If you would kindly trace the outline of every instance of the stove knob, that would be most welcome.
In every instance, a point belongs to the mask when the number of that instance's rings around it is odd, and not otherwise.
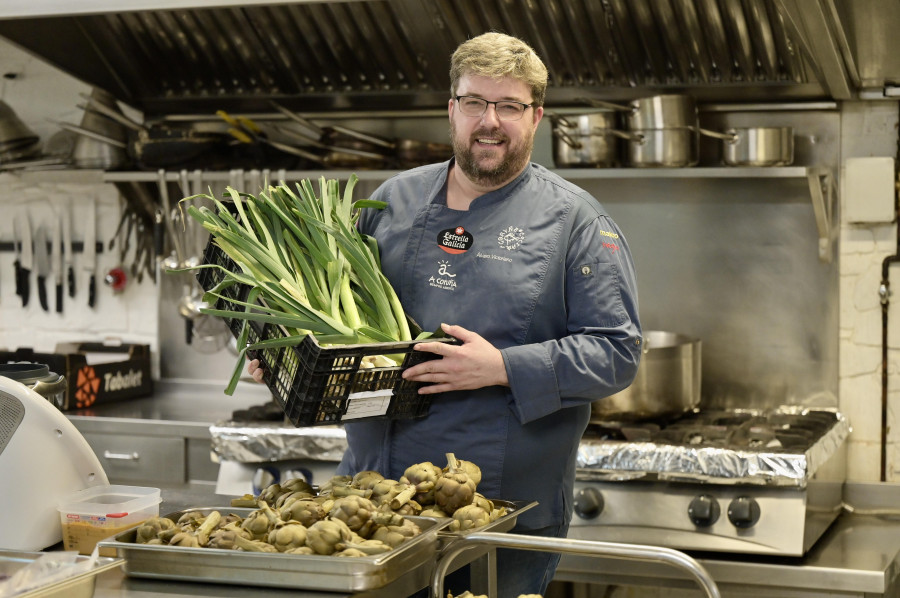
[[[735,527],[740,528],[749,528],[756,524],[760,517],[760,507],[757,501],[751,497],[744,496],[735,498],[729,505],[728,510],[728,518]]]
[[[708,527],[714,524],[719,518],[721,509],[718,502],[713,496],[707,495],[701,495],[694,498],[690,503],[688,509],[688,515],[691,521],[698,527]]]
[[[595,488],[589,487],[577,491],[574,498],[574,512],[580,517],[584,519],[592,519],[598,517],[602,512],[604,508],[604,502],[601,492]]]

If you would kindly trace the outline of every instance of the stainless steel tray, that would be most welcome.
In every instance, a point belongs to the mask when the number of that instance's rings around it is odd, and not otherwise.
[[[223,549],[179,547],[138,544],[134,543],[137,526],[98,543],[100,547],[115,548],[117,556],[125,558],[123,570],[128,576],[198,582],[210,582],[239,585],[285,587],[297,589],[335,591],[360,591],[380,588],[417,567],[433,565],[438,545],[437,531],[449,524],[449,520],[421,517],[407,517],[421,527],[422,533],[387,553],[365,557],[341,557],[317,555],[298,555],[278,553],[257,553]],[[175,521],[185,513],[197,511],[204,515],[216,510],[223,514],[232,513],[245,517],[256,509],[227,507],[199,507],[164,515]]]
[[[442,529],[438,532],[439,542],[438,550],[441,550],[449,544],[455,539],[461,538],[473,533],[492,532],[507,532],[513,528],[519,515],[538,505],[537,501],[528,502],[522,501],[510,501],[494,499],[489,499],[494,503],[495,507],[504,507],[508,510],[507,514],[484,526],[463,531],[452,532],[446,529]],[[446,521],[439,517],[438,521]]]
[[[24,593],[16,594],[14,598],[89,598],[93,597],[96,581],[96,576],[100,573],[123,563],[123,559],[100,557],[95,565],[91,570],[80,573],[59,581],[35,588]],[[29,565],[45,553],[41,552],[17,551],[0,550],[0,578],[11,576],[21,569]],[[86,561],[89,557],[80,555],[76,557],[76,562]]]

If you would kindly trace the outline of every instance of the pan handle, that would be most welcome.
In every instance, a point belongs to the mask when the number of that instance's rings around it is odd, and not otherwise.
[[[321,137],[324,132],[322,128],[308,120],[302,117],[298,114],[282,106],[276,102],[272,101],[270,105],[287,117],[308,129],[314,132],[317,137]]]
[[[712,137],[723,140],[729,143],[733,143],[737,142],[739,137],[737,133],[733,132],[726,132],[724,133],[716,131],[701,128],[697,127],[696,130],[701,134],[707,136]]]
[[[94,139],[122,149],[127,149],[128,145],[125,143],[87,129],[61,121],[50,121],[63,129],[80,135]]]
[[[81,97],[86,101],[86,105],[79,105],[78,107],[107,117],[128,128],[138,132],[146,128],[142,125],[134,121],[125,115],[103,104],[90,96],[82,92]]]
[[[332,125],[330,128],[335,132],[347,135],[355,138],[359,140],[374,144],[391,150],[395,149],[395,145],[393,142],[377,137],[373,136],[338,125]]]
[[[634,109],[630,106],[629,106],[586,97],[580,97],[575,100],[586,103],[595,107],[605,108],[613,110],[630,112]]]
[[[558,129],[552,129],[552,135],[558,138],[566,144],[574,149],[580,149],[584,146],[581,143],[573,139],[570,135],[563,131]]]

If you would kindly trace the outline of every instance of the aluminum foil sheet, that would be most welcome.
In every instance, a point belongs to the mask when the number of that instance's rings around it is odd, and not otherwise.
[[[256,463],[300,459],[327,461],[340,461],[347,447],[346,437],[343,428],[335,426],[301,427],[286,427],[274,425],[270,422],[238,422],[229,421],[215,423],[210,428],[213,450],[221,459],[244,463]]]
[[[808,479],[843,446],[850,432],[849,422],[839,413],[835,412],[836,422],[805,451],[778,449],[743,449],[648,442],[633,442],[616,440],[582,439],[577,456],[578,479],[590,480],[625,481],[635,479],[652,479],[665,481],[702,482],[805,487]]]

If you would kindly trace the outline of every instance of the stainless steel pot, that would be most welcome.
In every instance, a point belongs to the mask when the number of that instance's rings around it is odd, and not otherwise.
[[[688,127],[698,127],[698,113],[695,100],[691,96],[675,94],[664,94],[632,100],[626,105],[588,98],[581,99],[594,106],[626,112],[627,128],[633,131],[641,130]]]
[[[616,130],[616,113],[607,111],[573,116],[551,115],[552,133],[554,138],[553,155],[555,165],[560,168],[573,167],[611,167],[620,164],[620,150]]]
[[[636,167],[685,167],[697,165],[699,158],[699,136],[696,127],[638,130],[620,134],[628,139],[627,158],[629,165]]]
[[[48,365],[26,362],[18,363],[0,364],[0,376],[6,377],[16,381],[35,391],[55,406],[61,409],[65,404],[65,395],[67,386],[65,376],[50,372]]]
[[[653,419],[662,420],[678,416],[698,406],[700,402],[701,372],[701,340],[681,334],[665,331],[646,331],[644,338],[643,355],[634,381],[627,389],[592,403],[592,420],[627,422]]]
[[[729,166],[786,166],[793,163],[794,155],[794,140],[792,127],[743,127],[727,129],[724,133],[703,129],[698,129],[701,134],[722,140],[721,151],[722,162]]]

